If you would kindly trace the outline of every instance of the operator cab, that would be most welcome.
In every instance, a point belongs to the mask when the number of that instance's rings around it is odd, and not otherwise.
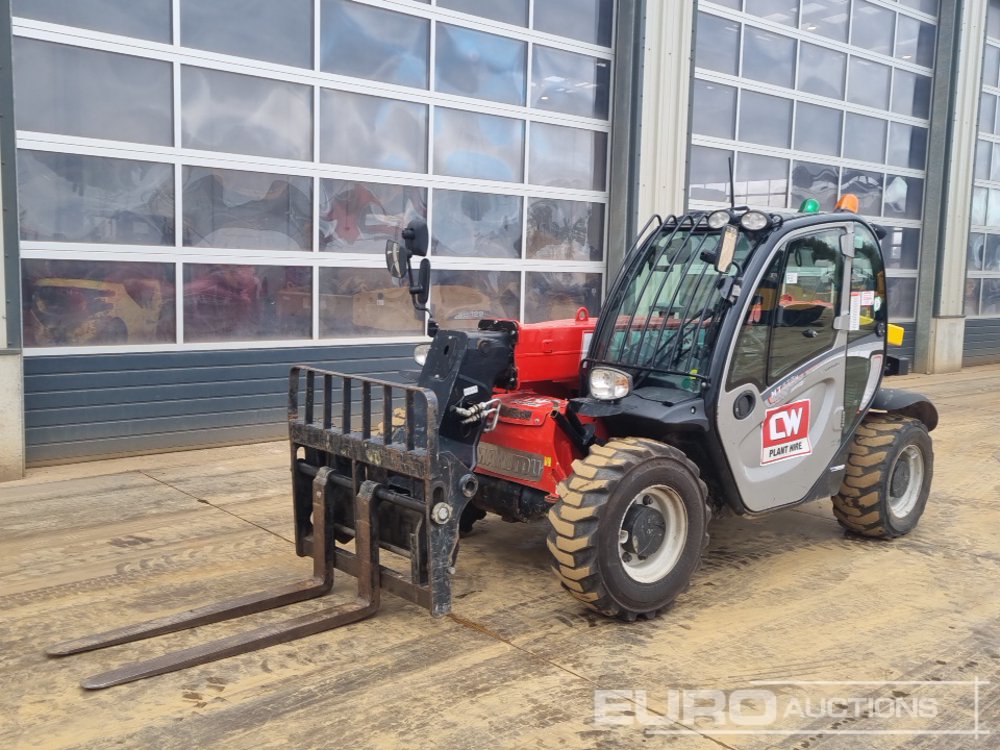
[[[603,417],[611,434],[639,435],[684,445],[686,450],[702,453],[705,466],[719,467],[716,491],[741,512],[759,512],[833,494],[843,478],[844,453],[857,423],[871,405],[887,363],[887,299],[878,231],[852,211],[851,196],[845,196],[834,213],[818,213],[818,205],[791,217],[740,208],[669,218],[651,229],[627,259],[621,275],[609,295],[583,369],[590,398],[577,400],[578,413]]]

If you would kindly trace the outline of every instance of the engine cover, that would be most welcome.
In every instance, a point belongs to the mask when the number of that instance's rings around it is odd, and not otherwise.
[[[576,444],[561,425],[558,415],[566,415],[568,400],[529,392],[520,391],[496,395],[501,402],[498,422],[494,430],[483,434],[477,450],[477,473],[500,478],[542,491],[554,501],[557,484],[570,474],[573,460],[584,457],[583,449]],[[582,416],[581,421],[594,422]]]

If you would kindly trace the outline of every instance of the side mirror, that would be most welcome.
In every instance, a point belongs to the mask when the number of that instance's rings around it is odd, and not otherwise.
[[[423,258],[420,264],[418,274],[418,284],[416,289],[411,289],[414,298],[419,307],[426,308],[429,298],[431,283],[431,266],[430,262],[427,258]]]
[[[401,234],[406,249],[411,255],[426,256],[429,245],[429,231],[426,223],[422,218],[417,218],[412,220],[402,232]]]
[[[406,277],[409,271],[409,263],[410,251],[403,247],[393,240],[386,240],[385,252],[386,266],[391,276],[397,279],[402,279]]]
[[[739,231],[735,225],[730,224],[725,227],[722,239],[715,262],[715,267],[718,272],[722,273],[726,273],[732,263],[735,252]]]

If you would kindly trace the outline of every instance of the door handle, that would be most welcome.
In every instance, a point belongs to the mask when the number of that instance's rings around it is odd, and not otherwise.
[[[815,338],[819,336],[818,332],[814,329],[809,328],[802,332],[802,335],[808,338]]]

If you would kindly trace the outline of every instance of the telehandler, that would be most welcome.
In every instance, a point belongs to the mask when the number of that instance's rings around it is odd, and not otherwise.
[[[416,347],[420,371],[415,383],[391,382],[297,366],[290,373],[288,414],[296,553],[313,559],[313,575],[305,581],[54,646],[50,655],[64,655],[142,639],[324,595],[332,589],[334,568],[357,577],[356,601],[86,678],[83,688],[102,688],[238,654],[338,627],[376,613],[383,589],[442,615],[451,611],[451,583],[461,533],[490,511],[515,522],[548,517],[548,545],[558,583],[587,607],[626,621],[657,616],[686,589],[706,549],[710,516],[721,511],[757,515],[832,496],[834,517],[852,534],[892,539],[913,529],[925,508],[932,476],[936,408],[918,393],[883,388],[883,376],[906,372],[906,360],[889,355],[886,342],[901,343],[902,329],[889,324],[885,270],[879,240],[885,232],[857,215],[856,199],[845,195],[834,212],[823,213],[809,200],[795,216],[737,208],[650,219],[630,249],[596,320],[582,307],[573,319],[534,324],[484,319],[474,331],[445,330],[428,320],[432,343]],[[426,312],[430,286],[430,260],[410,261],[428,251],[427,225],[415,221],[385,250],[388,272],[408,285],[417,309]]]

